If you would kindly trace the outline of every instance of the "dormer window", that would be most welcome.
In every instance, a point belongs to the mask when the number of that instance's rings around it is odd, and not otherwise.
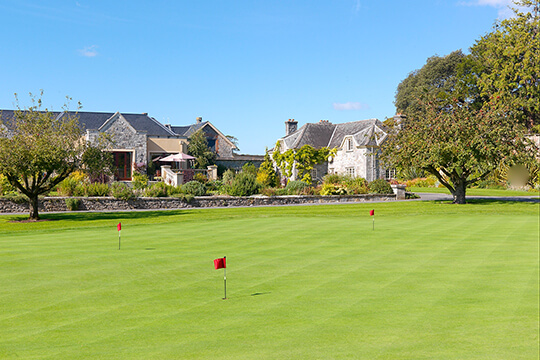
[[[347,138],[346,141],[346,151],[348,152],[353,151],[354,147],[353,143],[353,139],[351,138]]]

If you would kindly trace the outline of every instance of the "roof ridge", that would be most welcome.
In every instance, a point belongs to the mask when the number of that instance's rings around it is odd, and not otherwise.
[[[157,124],[168,133],[173,136],[177,136],[179,135],[175,133],[170,129],[168,128],[164,125],[158,121],[154,118],[150,116],[147,114],[141,114],[149,118]]]
[[[293,142],[293,146],[290,148],[296,148],[298,144],[304,135],[308,126],[311,123],[306,123],[305,125],[301,127],[298,131],[301,131],[296,140],[296,141]]]

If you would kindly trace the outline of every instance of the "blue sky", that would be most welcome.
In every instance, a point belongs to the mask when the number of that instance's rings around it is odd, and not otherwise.
[[[261,154],[284,134],[284,121],[295,118],[300,125],[325,119],[335,123],[374,118],[384,119],[395,114],[394,99],[396,87],[410,72],[421,67],[429,56],[447,54],[458,49],[465,51],[480,37],[490,31],[496,19],[508,16],[507,5],[511,0],[346,0],[324,1],[313,0],[269,1],[148,1],[82,0],[74,1],[0,0],[2,55],[0,59],[0,108],[14,109],[14,93],[18,93],[23,107],[29,105],[28,94],[44,90],[44,105],[55,110],[61,109],[67,95],[73,98],[72,110],[80,100],[84,111],[147,113],[163,123],[182,125],[193,123],[198,116],[210,121],[224,133],[239,138],[240,153]]]

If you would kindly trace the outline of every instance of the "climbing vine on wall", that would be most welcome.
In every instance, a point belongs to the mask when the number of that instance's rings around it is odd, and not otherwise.
[[[330,149],[327,147],[316,149],[312,146],[307,144],[298,149],[290,149],[281,153],[281,143],[277,141],[272,157],[278,167],[287,178],[291,177],[294,169],[297,171],[296,178],[309,184],[312,182],[312,178],[311,174],[314,166],[328,160],[329,156],[335,156],[336,149]]]

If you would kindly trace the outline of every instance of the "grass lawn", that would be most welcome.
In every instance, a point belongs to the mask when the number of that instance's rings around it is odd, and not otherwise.
[[[230,209],[202,209],[162,212],[43,214],[49,221],[37,223],[9,223],[20,216],[0,216],[0,309],[0,359],[538,359],[539,349],[539,204],[475,201],[466,205],[431,202],[395,202],[391,203]],[[213,259],[227,255],[227,301],[223,298],[223,270],[213,270]],[[118,250],[117,222],[122,221],[122,250]],[[376,219],[374,232],[368,211],[374,207]]]
[[[511,197],[517,196],[532,197],[540,197],[540,192],[536,191],[505,190],[497,189],[488,189],[473,188],[467,189],[466,196],[488,196]],[[440,188],[418,187],[408,187],[407,190],[416,193],[437,193],[450,194],[450,191],[446,187]]]

